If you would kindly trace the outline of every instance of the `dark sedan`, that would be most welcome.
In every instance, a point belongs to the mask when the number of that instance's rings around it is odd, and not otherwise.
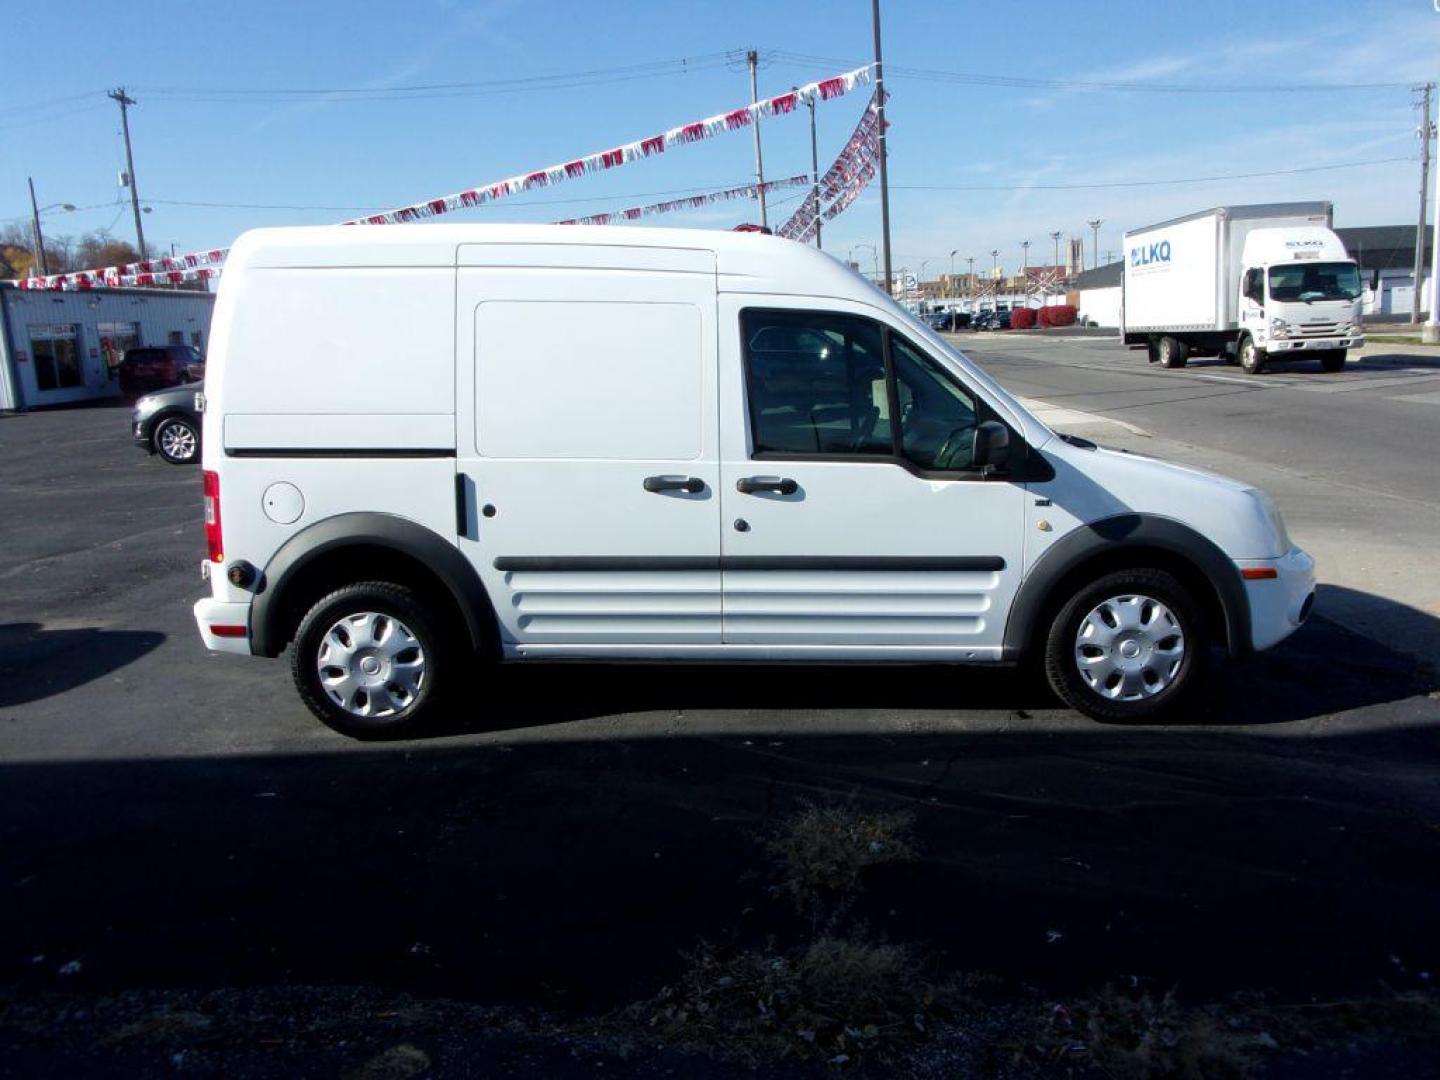
[[[136,402],[132,412],[132,437],[137,445],[173,464],[180,465],[195,464],[200,461],[201,414],[198,399],[203,389],[203,384],[193,383],[147,394]]]

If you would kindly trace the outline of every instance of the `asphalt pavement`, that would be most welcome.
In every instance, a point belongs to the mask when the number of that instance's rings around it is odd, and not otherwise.
[[[1018,392],[1076,410],[1097,432],[1287,483],[1279,494],[1298,540],[1327,548],[1317,617],[1288,643],[1244,666],[1217,670],[1190,715],[1170,726],[1105,726],[1068,712],[1026,673],[919,667],[519,667],[486,673],[483,692],[432,739],[382,745],[351,743],[319,726],[295,699],[284,663],[207,655],[190,619],[203,549],[198,472],[148,459],[129,445],[122,408],[77,409],[0,418],[0,950],[0,981],[24,993],[102,994],[133,987],[346,985],[596,1016],[657,991],[700,940],[749,943],[792,929],[765,885],[765,830],[807,802],[912,810],[921,859],[878,879],[861,908],[875,934],[915,945],[945,971],[973,971],[1056,995],[1130,978],[1203,998],[1252,989],[1302,999],[1428,986],[1440,966],[1440,780],[1436,671],[1414,646],[1434,631],[1435,422],[1440,371],[1408,362],[1333,377],[1325,390],[1301,371],[1250,390],[1229,367],[1160,373],[1108,343],[998,339],[968,342],[980,362]],[[1374,569],[1353,573],[1344,556],[1350,543]]]

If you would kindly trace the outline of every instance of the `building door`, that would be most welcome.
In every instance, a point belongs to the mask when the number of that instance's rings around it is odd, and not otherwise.
[[[84,377],[78,339],[78,326],[71,324],[42,324],[30,327],[30,342],[36,389],[42,393],[84,388]]]

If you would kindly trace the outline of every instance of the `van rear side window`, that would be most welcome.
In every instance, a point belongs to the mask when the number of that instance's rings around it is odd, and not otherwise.
[[[702,317],[697,306],[679,303],[540,301],[487,301],[477,306],[475,318],[477,446],[485,457],[641,460],[688,460],[700,457],[702,433]]]

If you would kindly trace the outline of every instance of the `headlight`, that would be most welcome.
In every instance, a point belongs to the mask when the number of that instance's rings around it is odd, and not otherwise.
[[[1258,489],[1251,489],[1250,494],[1255,499],[1268,522],[1277,542],[1279,551],[1282,554],[1289,551],[1292,546],[1285,523],[1273,498],[1267,493]]]
[[[1270,332],[1273,337],[1281,338],[1288,337],[1289,329],[1289,324],[1283,319],[1277,317],[1270,320]]]

